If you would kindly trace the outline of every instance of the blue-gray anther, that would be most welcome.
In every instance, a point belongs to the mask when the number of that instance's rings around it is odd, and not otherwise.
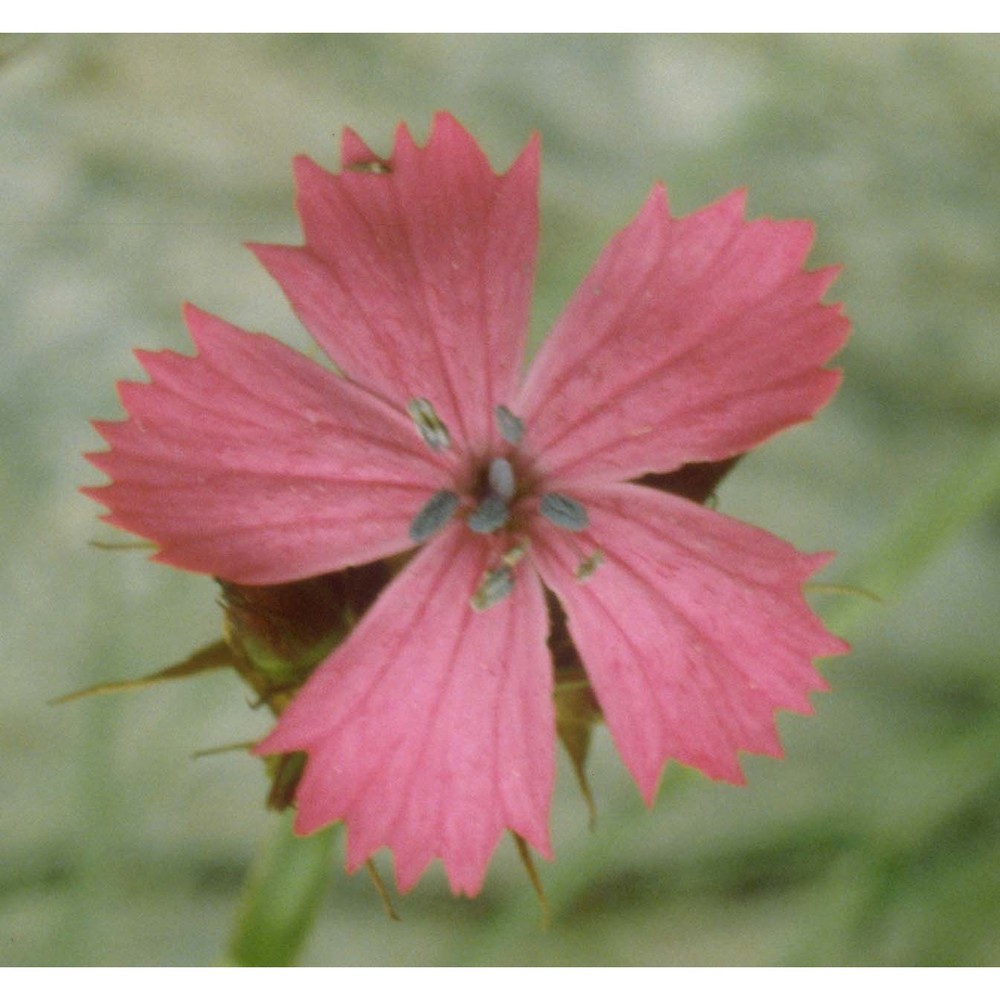
[[[516,490],[516,483],[513,468],[510,462],[506,458],[498,457],[491,461],[488,472],[488,481],[491,491],[506,501],[512,500]]]
[[[562,494],[550,493],[542,496],[539,509],[541,515],[558,527],[571,531],[578,532],[584,530],[588,524],[588,518],[585,508],[578,502]]]
[[[506,524],[510,515],[505,499],[495,493],[489,493],[479,504],[466,520],[468,527],[476,533],[487,534],[494,532]]]
[[[512,569],[505,565],[486,571],[477,589],[471,598],[471,606],[478,611],[483,611],[507,597],[512,591],[515,579]]]
[[[421,434],[426,444],[434,451],[441,451],[447,449],[451,443],[450,435],[446,426],[438,416],[429,400],[418,396],[407,403],[407,410]]]
[[[523,438],[524,428],[523,422],[517,417],[504,405],[498,405],[495,410],[495,416],[499,432],[502,438],[509,443],[515,445],[519,444]]]
[[[459,504],[459,497],[451,491],[443,490],[437,492],[425,503],[412,522],[409,531],[409,535],[414,542],[421,543],[443,528],[454,514]]]

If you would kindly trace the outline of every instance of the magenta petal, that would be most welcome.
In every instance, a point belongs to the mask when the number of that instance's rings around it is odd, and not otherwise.
[[[394,851],[398,884],[405,891],[414,885],[432,858],[441,857],[454,891],[473,895],[479,890],[491,855],[505,827],[516,831],[546,857],[550,852],[547,818],[554,776],[554,728],[551,661],[546,647],[547,621],[542,590],[530,567],[521,567],[512,595],[484,612],[473,611],[469,602],[490,559],[492,544],[456,525],[428,544],[390,586],[338,650],[318,668],[257,751],[266,754],[305,749],[310,757],[298,790],[296,831],[305,834],[341,818],[348,828],[348,868],[356,868],[382,845]]]
[[[517,384],[528,321],[538,235],[538,142],[534,138],[508,172],[498,178],[472,137],[448,114],[438,114],[425,149],[417,147],[404,127],[398,131],[394,151],[381,173],[348,168],[334,176],[303,157],[296,162],[298,205],[306,242],[305,247],[255,246],[255,252],[284,290],[300,319],[339,367],[353,379],[395,402],[427,397],[458,442],[477,447],[495,439],[493,412],[496,405],[510,403]],[[343,152],[345,168],[374,160],[370,151],[352,132],[345,136]]]
[[[527,427],[525,447],[539,457],[539,467],[554,480],[615,481],[673,469],[686,462],[717,461],[748,450],[780,430],[810,417],[829,400],[839,383],[839,374],[821,367],[844,342],[849,324],[836,307],[819,304],[835,273],[833,269],[809,273],[801,270],[813,236],[807,222],[743,221],[743,194],[738,192],[686,218],[671,220],[662,188],[656,188],[635,220],[611,241],[557,323],[533,365],[518,407]]]
[[[248,333],[189,306],[185,317],[200,354],[192,358],[169,352],[138,354],[152,382],[121,384],[120,392],[129,420],[95,424],[112,449],[87,458],[114,480],[111,484],[83,491],[109,508],[106,520],[158,543],[158,561],[246,584],[279,583],[373,560],[412,547],[407,531],[416,512],[447,479],[446,466],[426,446],[404,412],[392,410],[378,398],[265,335]]]
[[[664,763],[670,758],[699,769],[712,778],[742,783],[739,751],[780,756],[781,750],[773,716],[778,709],[810,713],[809,693],[827,687],[811,660],[847,651],[845,643],[828,633],[802,597],[801,584],[829,559],[824,555],[804,555],[772,535],[668,494],[627,484],[576,491],[591,518],[587,538],[576,540],[598,546],[605,557],[592,576],[581,582],[574,575],[580,557],[554,529],[540,533],[531,550],[540,572],[567,611],[569,628],[619,751],[647,801],[652,802]]]

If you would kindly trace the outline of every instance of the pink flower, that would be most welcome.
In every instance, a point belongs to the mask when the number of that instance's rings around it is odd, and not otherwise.
[[[834,394],[840,375],[822,367],[847,337],[848,324],[837,308],[819,303],[836,272],[802,270],[813,234],[808,222],[744,221],[742,192],[679,220],[670,216],[663,187],[657,184],[635,219],[612,239],[521,378],[537,241],[538,140],[533,138],[506,174],[496,176],[476,143],[451,116],[439,114],[424,149],[401,126],[391,158],[380,161],[352,131],[343,133],[343,172],[334,176],[303,157],[294,164],[305,246],[253,248],[343,378],[263,334],[251,334],[189,306],[184,312],[198,355],[138,353],[152,382],[120,386],[128,420],[97,425],[111,449],[89,458],[114,481],[86,492],[110,508],[106,520],[158,543],[160,562],[244,584],[280,584],[419,549],[342,644],[316,670],[256,752],[307,751],[308,763],[298,791],[296,829],[304,834],[343,819],[351,870],[388,845],[404,892],[440,856],[454,891],[476,894],[502,831],[512,829],[544,856],[551,856],[548,816],[555,766],[553,677],[544,586],[556,595],[618,751],[649,804],[670,758],[717,779],[741,783],[740,751],[780,756],[775,711],[810,712],[809,693],[826,687],[812,659],[844,652],[801,597],[802,583],[827,561],[681,497],[634,482],[645,474],[733,457],[816,413]]]

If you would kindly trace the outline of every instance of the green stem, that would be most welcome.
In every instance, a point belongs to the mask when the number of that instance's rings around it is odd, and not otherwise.
[[[288,966],[295,962],[312,926],[327,889],[332,871],[331,850],[334,838],[334,827],[308,837],[297,837],[292,831],[292,813],[290,809],[280,816],[275,836],[257,860],[248,879],[227,958],[228,963],[243,966]]]

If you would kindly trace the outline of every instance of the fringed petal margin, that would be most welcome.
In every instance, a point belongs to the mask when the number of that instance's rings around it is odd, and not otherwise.
[[[516,406],[527,428],[524,448],[535,455],[539,469],[555,484],[571,480],[595,483],[633,479],[651,472],[666,472],[690,462],[713,462],[745,452],[779,431],[809,418],[829,400],[840,382],[839,373],[822,367],[844,342],[850,325],[837,308],[819,302],[837,272],[832,268],[806,273],[802,268],[813,237],[810,223],[772,220],[743,221],[744,196],[740,191],[690,216],[671,219],[663,189],[656,188],[634,221],[611,241],[545,341]]]
[[[420,149],[401,125],[391,158],[377,160],[352,131],[343,135],[343,172],[333,175],[304,157],[296,161],[297,203],[306,242],[304,247],[257,245],[251,248],[280,285],[304,325],[347,376],[392,400],[427,398],[459,444],[479,450],[497,442],[493,415],[496,405],[509,405],[518,382],[528,324],[538,238],[539,143],[534,137],[507,173],[497,177],[473,138],[449,114],[437,114],[426,146]]]
[[[428,496],[448,480],[447,463],[428,449],[402,409],[394,411],[381,400],[266,335],[249,333],[189,306],[185,317],[199,353],[193,358],[171,352],[137,353],[152,382],[120,384],[120,393],[128,420],[94,424],[111,449],[86,456],[114,482],[82,491],[110,509],[104,520],[155,542],[160,548],[156,561],[246,584],[268,584],[297,580],[410,549],[409,524]]]
[[[824,555],[805,555],[771,535],[671,495],[627,484],[576,491],[588,512],[591,524],[585,536],[574,536],[574,543],[597,546],[604,556],[600,566],[583,582],[574,575],[580,556],[557,531],[543,530],[533,539],[532,558],[567,612],[569,629],[617,747],[647,802],[652,803],[664,764],[669,758],[699,769],[711,778],[743,783],[738,756],[741,751],[778,756],[782,753],[773,716],[780,709],[810,713],[809,693],[827,688],[812,664],[813,658],[846,653],[847,645],[827,631],[802,597],[802,583],[829,559]]]
[[[454,892],[474,895],[480,888],[490,858],[505,827],[515,831],[544,856],[550,856],[548,813],[554,778],[554,721],[551,662],[545,643],[547,620],[542,588],[530,567],[520,566],[512,594],[486,611],[474,611],[469,603],[496,546],[456,524],[427,545],[386,590],[348,638],[314,674],[256,751],[264,755],[299,750],[308,752],[308,763],[297,794],[297,832],[304,834],[341,819],[348,830],[348,869],[359,867],[382,845],[393,850],[400,889],[411,889],[433,857],[441,858]]]

